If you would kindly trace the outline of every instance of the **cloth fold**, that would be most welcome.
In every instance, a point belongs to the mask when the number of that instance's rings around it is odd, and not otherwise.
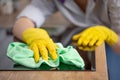
[[[68,65],[70,66],[74,66],[82,70],[83,70],[85,65],[83,60],[82,58],[76,50],[77,49],[75,49],[71,46],[69,46],[65,48],[63,46],[61,43],[56,43],[57,47],[58,46],[57,50],[58,58],[57,60],[52,60],[49,56],[48,61],[43,60],[42,57],[40,59],[38,63],[35,62],[33,56],[33,51],[29,49],[29,46],[23,43],[17,42],[12,42],[14,43],[10,43],[7,50],[7,56],[11,59],[16,63],[29,68],[39,68],[43,66],[41,65],[46,65],[50,67],[54,67],[57,68],[61,65],[59,64],[66,64],[68,67]]]

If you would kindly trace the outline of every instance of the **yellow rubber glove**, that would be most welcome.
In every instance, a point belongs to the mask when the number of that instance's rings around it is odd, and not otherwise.
[[[73,40],[75,43],[79,48],[80,49],[87,51],[91,51],[95,49],[96,46],[99,46],[105,41],[111,46],[115,44],[118,40],[118,37],[116,33],[110,29],[104,26],[99,25],[97,26],[91,26],[91,27],[86,29],[82,32],[73,36]]]
[[[27,29],[26,31],[24,31],[22,36],[24,41],[29,45],[31,50],[33,50],[34,54],[34,56],[35,62],[39,62],[40,55],[44,60],[48,61],[48,53],[50,53],[51,58],[55,60],[56,58],[57,60],[56,47],[56,46],[52,40],[49,36],[47,32],[43,29],[35,28],[31,28]]]

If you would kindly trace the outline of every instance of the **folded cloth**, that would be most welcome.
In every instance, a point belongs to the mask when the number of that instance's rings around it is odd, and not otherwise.
[[[73,66],[73,65],[77,67],[78,68],[82,69],[83,70],[85,65],[83,60],[82,58],[76,50],[77,49],[75,49],[71,46],[69,46],[65,48],[63,46],[61,43],[57,43],[55,44],[59,47],[57,49],[58,59],[56,60],[51,59],[51,57],[48,58],[48,61],[43,60],[42,58],[42,56],[37,64],[34,60],[33,53],[33,51],[29,49],[29,46],[23,43],[17,42],[12,42],[14,43],[10,43],[7,50],[7,56],[11,59],[16,63],[22,65],[26,67],[33,68],[39,68],[43,65],[41,64],[46,65],[50,67],[54,67],[57,68],[59,67],[61,63]]]

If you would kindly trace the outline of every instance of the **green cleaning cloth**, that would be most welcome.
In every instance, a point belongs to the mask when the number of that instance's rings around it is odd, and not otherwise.
[[[38,63],[35,62],[33,56],[33,51],[29,49],[28,45],[27,45],[23,43],[17,42],[12,42],[14,43],[10,43],[7,50],[7,56],[11,59],[17,64],[19,64],[29,68],[41,68],[39,67],[44,68],[46,67],[43,65],[47,65],[48,67],[52,67],[59,68],[61,67],[59,66],[66,67],[64,66],[66,63],[67,67],[70,66],[74,66],[78,68],[83,70],[85,65],[83,60],[82,58],[76,50],[77,49],[75,49],[71,46],[69,46],[65,48],[63,46],[61,43],[56,43],[57,47],[58,45],[57,51],[58,55],[58,59],[56,60],[52,60],[49,56],[48,61],[43,60],[42,57],[40,59]],[[44,66],[44,67],[41,67],[43,66]]]

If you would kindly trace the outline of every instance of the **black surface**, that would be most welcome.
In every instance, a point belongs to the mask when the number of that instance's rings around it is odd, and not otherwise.
[[[10,42],[13,42],[13,36],[12,35],[8,35],[6,34],[7,30],[8,29],[0,29],[0,70],[10,70],[11,69],[12,70],[13,69],[13,65],[14,63],[6,56],[7,48]]]

